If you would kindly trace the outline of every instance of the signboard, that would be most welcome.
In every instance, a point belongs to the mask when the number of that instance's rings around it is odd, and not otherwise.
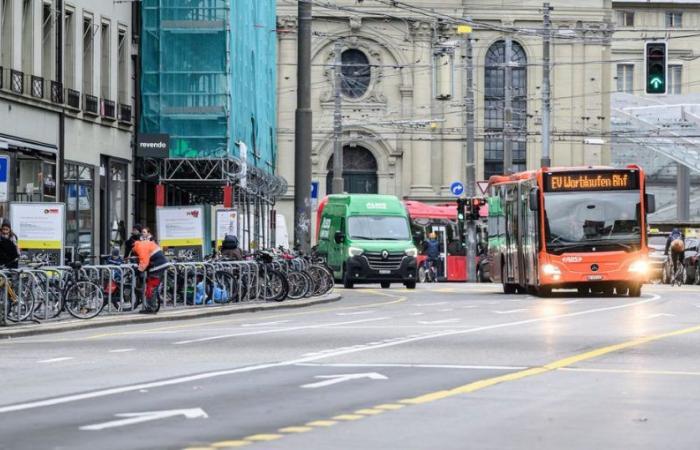
[[[161,246],[167,254],[187,260],[201,260],[204,252],[204,212],[202,206],[191,206],[187,207],[160,207],[156,209],[157,229],[157,237]]]
[[[216,248],[219,249],[226,235],[238,235],[238,212],[233,209],[218,209],[216,212]]]
[[[21,203],[13,202],[10,206],[10,220],[14,231],[18,238],[18,244],[22,258],[32,261],[46,261],[51,265],[64,265],[65,207],[64,203]]]
[[[464,186],[461,182],[457,181],[457,182],[452,183],[450,187],[451,193],[456,196],[461,196],[464,192]]]
[[[604,172],[577,172],[551,173],[545,174],[544,181],[544,188],[546,192],[592,191],[631,190],[639,189],[639,176],[637,172],[631,171],[608,171]]]
[[[9,167],[9,156],[0,156],[0,202],[8,202],[8,189]]]
[[[319,192],[319,182],[317,181],[312,181],[311,184],[311,199],[313,199],[318,200]]]
[[[137,156],[145,158],[169,158],[170,142],[170,136],[167,134],[138,134],[137,141]]]
[[[489,181],[487,180],[485,181],[477,181],[476,184],[477,188],[481,193],[482,195],[486,195],[488,190]]]

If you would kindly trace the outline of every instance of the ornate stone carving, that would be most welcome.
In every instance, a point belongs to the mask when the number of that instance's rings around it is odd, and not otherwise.
[[[362,21],[361,17],[357,16],[351,16],[349,19],[349,23],[350,29],[354,32],[358,32],[362,25]]]
[[[416,41],[431,41],[433,34],[433,25],[428,22],[423,22],[417,21],[412,24],[412,33]]]
[[[278,16],[276,22],[277,29],[280,36],[287,34],[293,34],[297,32],[298,26],[298,18],[295,16]]]

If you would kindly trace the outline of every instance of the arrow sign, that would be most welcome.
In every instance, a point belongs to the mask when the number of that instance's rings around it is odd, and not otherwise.
[[[659,78],[653,78],[650,82],[650,83],[654,89],[658,89],[663,83],[663,81]]]
[[[128,413],[116,414],[115,417],[123,417],[123,419],[80,427],[80,430],[97,431],[105,429],[121,427],[151,421],[164,419],[179,416],[183,416],[187,419],[204,419],[209,417],[205,411],[200,408],[195,408],[191,409],[169,410],[159,411]]]
[[[324,375],[316,376],[313,378],[324,379],[323,381],[307,384],[300,386],[303,388],[315,389],[349,381],[361,379],[365,378],[373,380],[386,380],[389,378],[379,373],[374,372],[372,373],[346,374],[330,375]]]

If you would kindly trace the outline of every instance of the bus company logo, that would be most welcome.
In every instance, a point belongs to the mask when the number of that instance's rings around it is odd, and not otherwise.
[[[52,215],[59,214],[59,212],[60,212],[58,208],[48,208],[50,209],[45,209],[44,212],[45,215]]]
[[[371,203],[367,203],[367,209],[378,210],[385,210],[387,209],[387,205],[385,203],[369,202]]]
[[[195,210],[187,212],[187,216],[190,216],[194,218],[198,218],[199,214],[199,212],[198,210]]]
[[[579,256],[567,256],[562,258],[562,262],[567,263],[579,263],[583,261],[583,258]]]

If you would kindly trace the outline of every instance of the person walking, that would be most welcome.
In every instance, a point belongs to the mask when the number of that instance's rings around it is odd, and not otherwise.
[[[10,223],[8,221],[4,221],[0,227],[0,265],[5,268],[16,269],[19,265],[19,256],[18,239],[16,235],[12,230]]]

